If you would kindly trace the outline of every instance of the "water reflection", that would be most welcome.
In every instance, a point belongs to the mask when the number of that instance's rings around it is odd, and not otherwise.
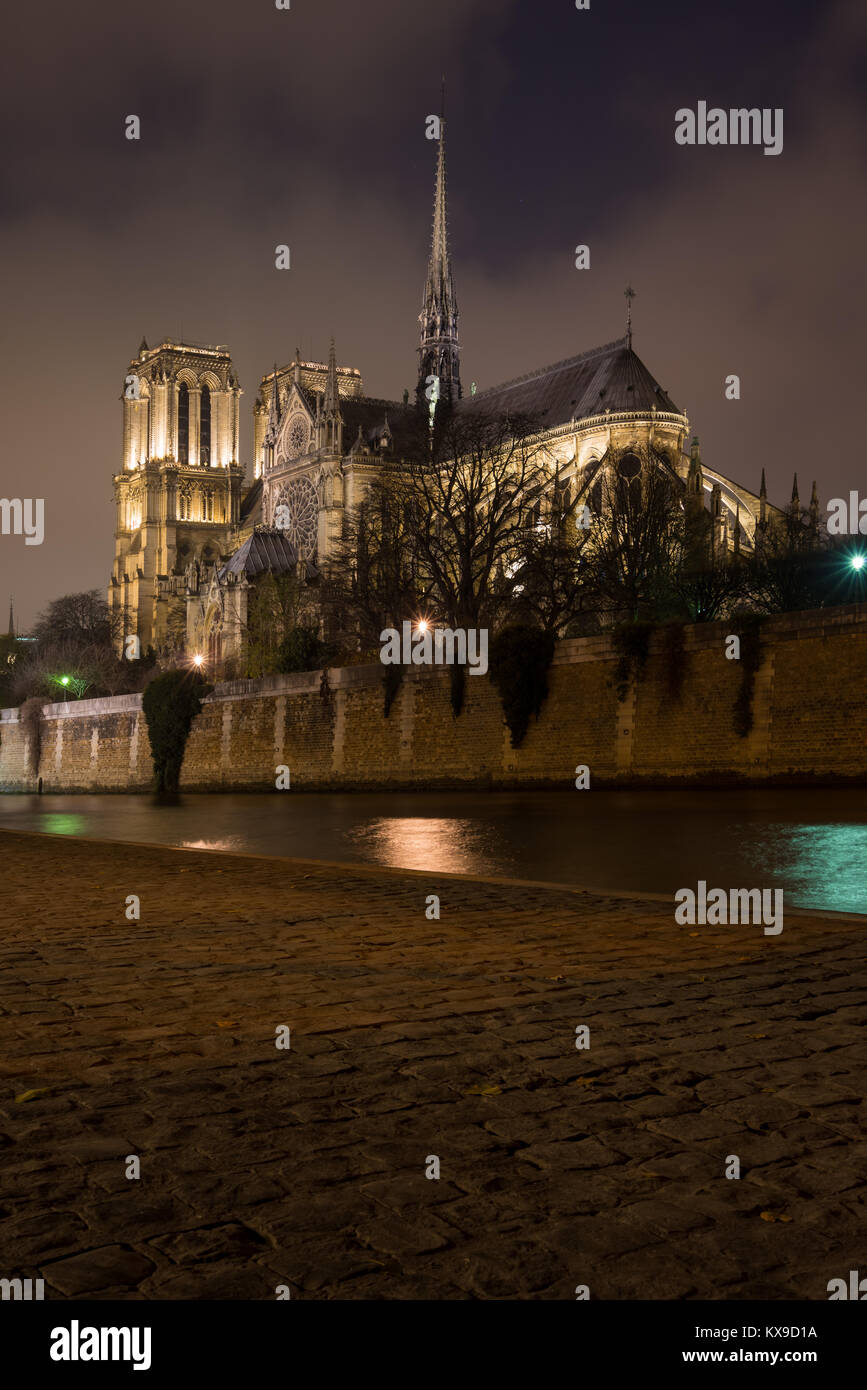
[[[378,817],[345,834],[346,842],[366,851],[364,857],[389,866],[428,870],[433,866],[445,873],[467,873],[480,875],[501,871],[501,863],[489,850],[488,842],[492,830],[479,820],[454,817],[438,818],[416,817]]]
[[[88,822],[84,816],[67,812],[56,812],[41,816],[41,823],[38,828],[45,833],[72,836],[85,836],[88,832]]]
[[[146,796],[0,796],[0,827],[211,850],[333,861],[377,863],[394,867],[561,882],[605,891],[671,894],[703,879],[713,886],[783,888],[786,905],[867,913],[867,793],[857,788],[759,790],[542,792],[312,793],[183,795],[178,805],[165,808]]]
[[[229,852],[248,852],[246,842],[239,836],[221,838],[190,840],[186,839],[179,841],[180,846],[187,849]]]
[[[824,907],[831,910],[867,912],[867,826],[860,824],[815,824],[794,826],[777,823],[754,835],[749,851],[758,874],[770,861],[775,885],[786,887],[794,905]]]

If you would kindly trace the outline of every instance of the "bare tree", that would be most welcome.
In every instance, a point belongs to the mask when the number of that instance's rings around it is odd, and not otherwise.
[[[475,410],[449,412],[433,438],[429,454],[412,460],[403,476],[404,517],[417,561],[417,578],[421,598],[429,605],[431,616],[458,627],[473,627],[485,622],[493,626],[509,601],[515,565],[519,564],[531,529],[538,522],[543,494],[550,488],[554,466],[550,452],[540,439],[538,421],[528,416],[490,416]]]
[[[649,447],[636,447],[611,456],[607,470],[602,501],[587,552],[587,579],[601,608],[612,617],[639,620],[667,616],[676,574],[682,561],[686,540],[683,484],[665,457]]]
[[[38,616],[32,633],[40,644],[67,644],[71,647],[111,647],[113,642],[120,634],[120,615],[112,613],[101,592],[96,589],[64,596],[51,602]]]
[[[791,507],[785,516],[768,523],[757,535],[755,550],[745,570],[745,592],[758,611],[769,613],[804,610],[845,601],[844,584],[845,570],[826,534],[811,518],[807,511]]]
[[[322,591],[328,631],[346,646],[360,645],[362,652],[368,653],[378,646],[382,630],[419,616],[422,598],[419,579],[419,562],[411,529],[409,493],[405,476],[394,466],[373,479],[360,503],[346,516],[342,535]]]

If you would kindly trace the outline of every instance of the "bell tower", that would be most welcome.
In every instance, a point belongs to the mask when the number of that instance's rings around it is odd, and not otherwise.
[[[243,469],[238,460],[241,388],[227,348],[194,346],[167,340],[151,349],[143,338],[138,354],[130,363],[123,384],[122,468],[113,478],[116,509],[115,560],[108,591],[109,607],[122,615],[122,636],[137,635],[143,648],[170,649],[183,644],[184,572],[191,563],[206,568],[231,551],[233,532],[239,521]]]

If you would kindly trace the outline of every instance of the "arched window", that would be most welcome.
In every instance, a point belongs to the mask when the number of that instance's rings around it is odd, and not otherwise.
[[[199,463],[206,467],[210,462],[211,430],[211,406],[210,391],[206,384],[201,389]]]
[[[628,452],[622,456],[617,465],[618,474],[624,485],[623,500],[628,496],[628,504],[631,509],[640,509],[642,501],[641,466],[641,461],[635,454]]]
[[[180,463],[187,464],[189,459],[189,391],[186,383],[182,383],[179,388],[178,395],[178,459]]]

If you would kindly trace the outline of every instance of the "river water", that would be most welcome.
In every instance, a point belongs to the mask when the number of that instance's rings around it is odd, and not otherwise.
[[[669,894],[704,879],[710,888],[783,888],[787,905],[867,913],[867,789],[811,789],[754,790],[374,793],[350,794],[301,793],[185,795],[177,806],[159,806],[147,795],[0,795],[0,828],[342,862],[359,862],[455,873],[552,881],[609,891]]]

